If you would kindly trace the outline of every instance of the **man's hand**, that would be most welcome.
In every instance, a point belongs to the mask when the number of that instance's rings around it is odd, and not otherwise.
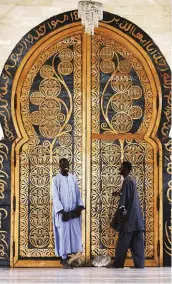
[[[80,217],[81,213],[81,212],[84,208],[83,206],[79,206],[74,210],[72,210],[68,212],[65,212],[63,209],[62,216],[62,221],[66,222],[70,220],[68,219],[72,219],[75,218]]]
[[[75,210],[75,213],[76,217],[80,217],[81,213],[81,212],[83,209],[83,207],[82,206],[78,206]]]
[[[115,192],[112,193],[112,196],[115,197],[119,197],[120,196],[120,192],[115,191]]]
[[[68,212],[63,211],[62,214],[62,221],[66,222],[69,221],[70,217]]]

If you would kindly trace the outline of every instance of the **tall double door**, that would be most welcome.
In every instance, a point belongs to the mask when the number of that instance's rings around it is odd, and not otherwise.
[[[157,266],[160,262],[161,241],[159,232],[160,222],[158,200],[160,190],[159,179],[160,165],[159,161],[160,149],[156,134],[159,121],[158,94],[156,81],[148,61],[145,56],[128,38],[118,31],[102,23],[93,37],[86,35],[81,24],[74,24],[55,34],[47,36],[39,46],[33,46],[22,63],[14,84],[15,91],[12,103],[17,102],[13,112],[13,119],[18,136],[13,146],[12,155],[13,159],[12,176],[14,186],[12,190],[12,197],[15,202],[15,210],[12,214],[12,244],[14,253],[11,257],[11,265],[15,267],[30,266],[58,266],[59,262],[54,253],[54,244],[52,222],[52,199],[51,195],[52,177],[59,172],[59,159],[63,157],[69,159],[71,171],[75,172],[86,208],[82,216],[83,246],[83,259],[87,265],[98,254],[105,254],[114,255],[117,238],[117,234],[110,226],[110,221],[118,203],[118,198],[112,196],[112,192],[120,190],[121,180],[118,170],[122,161],[130,161],[133,166],[132,175],[135,177],[146,228],[145,239],[145,247],[146,265]],[[128,252],[126,265],[132,265],[131,256]]]

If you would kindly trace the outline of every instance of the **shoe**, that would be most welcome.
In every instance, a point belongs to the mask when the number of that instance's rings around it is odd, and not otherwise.
[[[115,269],[113,268],[117,269],[125,268],[122,266],[120,267],[115,264],[115,262],[113,262],[111,263],[105,267],[108,268],[112,268]]]
[[[144,269],[144,267],[129,267],[132,269]]]
[[[64,264],[63,265],[63,269],[73,269],[73,268],[70,264],[66,263]]]
[[[63,259],[62,261],[63,267],[63,269],[73,269],[73,267],[68,263],[67,259]]]
[[[109,264],[105,267],[108,268],[115,268],[115,266],[114,262],[113,262]]]

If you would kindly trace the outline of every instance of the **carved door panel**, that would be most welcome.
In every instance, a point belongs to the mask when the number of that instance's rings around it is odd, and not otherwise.
[[[91,131],[88,130],[88,141],[91,137],[90,154],[90,190],[91,194],[90,203],[90,230],[87,236],[90,237],[90,250],[88,250],[88,258],[92,258],[99,253],[103,254],[108,253],[113,257],[117,239],[117,234],[109,225],[110,221],[118,203],[118,198],[112,198],[112,191],[120,190],[121,184],[121,180],[119,174],[119,167],[122,161],[126,160],[131,162],[133,166],[132,175],[136,178],[139,196],[146,227],[145,242],[145,247],[146,265],[158,265],[159,262],[157,249],[158,241],[158,218],[157,205],[158,187],[157,146],[151,135],[153,131],[157,116],[156,103],[156,90],[152,76],[149,72],[149,67],[139,58],[139,54],[130,47],[130,43],[127,44],[122,37],[109,32],[109,36],[103,28],[92,37],[91,46],[91,57],[92,59],[90,85],[90,93]],[[127,265],[131,265],[131,255],[128,253]]]
[[[31,56],[24,68],[22,75],[18,84],[17,120],[22,136],[19,140],[15,148],[16,159],[15,176],[15,185],[17,213],[15,223],[15,251],[14,266],[45,266],[49,265],[56,266],[60,263],[55,261],[54,248],[54,241],[52,223],[52,209],[51,194],[52,176],[58,173],[59,169],[59,158],[64,157],[69,159],[71,166],[71,170],[75,172],[77,176],[79,185],[84,199],[84,184],[83,171],[85,167],[84,163],[83,130],[84,121],[83,116],[83,93],[82,78],[83,74],[82,57],[82,38],[83,36],[81,26],[79,31],[71,32],[69,37],[65,32],[62,37],[51,38],[42,48],[41,52],[36,50]]]
[[[12,154],[14,158],[13,177],[16,202],[16,210],[14,218],[14,254],[13,265],[17,267],[24,266],[58,266],[59,262],[54,254],[54,245],[52,223],[52,210],[51,191],[52,177],[59,171],[59,159],[64,156],[69,159],[72,171],[76,173],[84,202],[86,206],[86,219],[83,213],[83,240],[85,261],[89,262],[97,253],[107,253],[113,256],[116,244],[117,234],[109,227],[110,219],[117,205],[118,200],[111,198],[112,191],[119,190],[121,181],[118,172],[119,166],[124,159],[133,162],[133,174],[137,181],[140,200],[146,226],[146,237],[145,235],[147,265],[158,265],[159,261],[157,252],[158,236],[157,226],[158,222],[157,206],[158,186],[158,170],[157,159],[158,147],[154,138],[155,134],[155,125],[158,118],[156,106],[156,88],[152,74],[144,58],[132,44],[118,34],[102,27],[96,33],[94,37],[86,36],[81,25],[65,30],[45,40],[42,45],[31,49],[26,61],[22,63],[20,76],[16,82],[17,86],[16,97],[16,111],[13,115],[18,137],[14,144]],[[130,266],[130,254],[126,263]]]

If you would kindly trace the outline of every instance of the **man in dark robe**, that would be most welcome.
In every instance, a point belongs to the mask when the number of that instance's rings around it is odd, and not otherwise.
[[[132,176],[130,176],[130,172],[132,168],[131,162],[123,162],[120,169],[120,173],[124,179],[121,192],[116,192],[112,194],[115,196],[120,195],[120,199],[118,209],[124,206],[127,211],[127,216],[126,221],[117,224],[117,228],[116,229],[119,233],[116,248],[116,256],[114,262],[108,267],[115,268],[123,268],[128,249],[130,249],[132,254],[133,259],[135,268],[144,268],[144,263],[145,259],[144,254],[144,235],[143,237],[144,229],[144,223],[141,209],[137,190],[136,186],[136,182]]]

